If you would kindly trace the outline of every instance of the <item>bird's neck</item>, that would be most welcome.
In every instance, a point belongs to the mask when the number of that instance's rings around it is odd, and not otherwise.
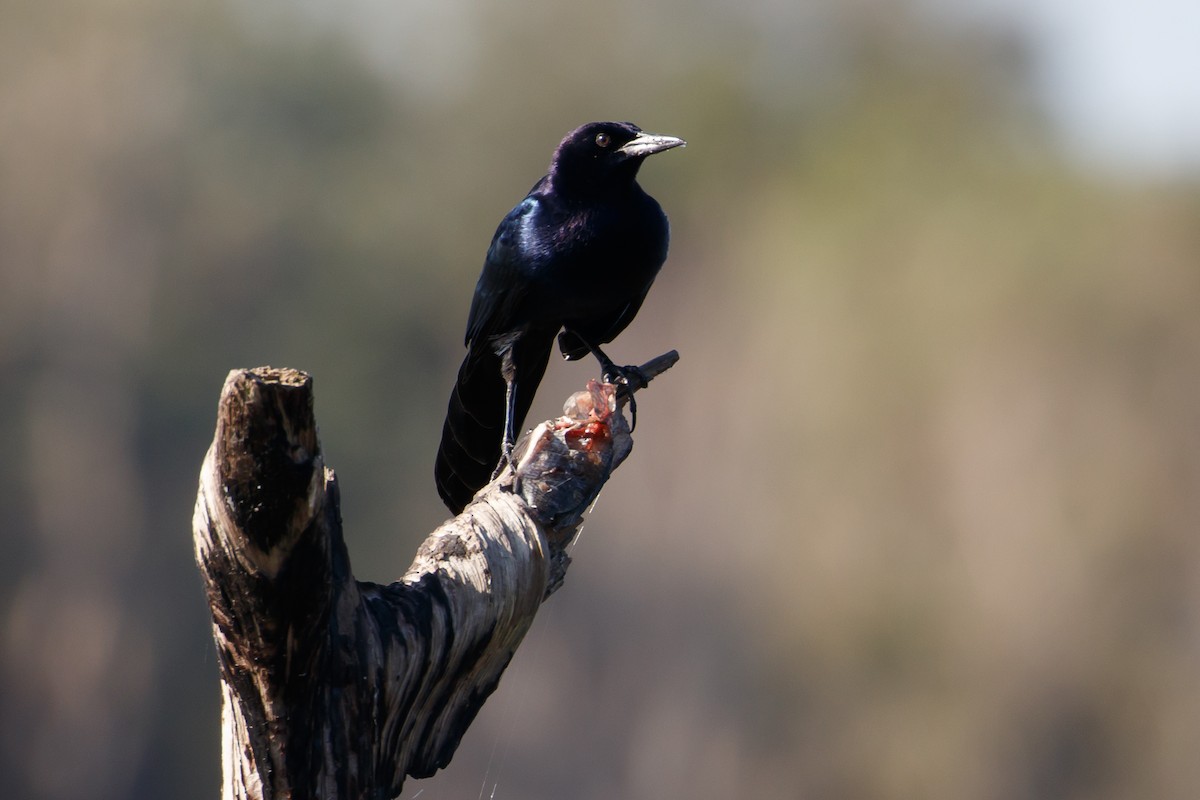
[[[576,202],[594,202],[619,198],[638,192],[640,188],[635,180],[639,164],[631,161],[626,165],[601,173],[578,169],[563,169],[557,163],[553,164],[548,175],[549,189],[559,196]]]

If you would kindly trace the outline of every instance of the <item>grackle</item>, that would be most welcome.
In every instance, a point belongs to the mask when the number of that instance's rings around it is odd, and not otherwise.
[[[465,341],[467,351],[450,398],[435,466],[435,480],[441,498],[456,514],[511,456],[516,431],[523,423],[548,362],[556,335],[562,356],[573,361],[591,352],[599,361],[606,381],[638,380],[635,367],[617,367],[599,347],[611,341],[633,320],[668,253],[669,225],[660,205],[637,185],[636,174],[646,156],[686,144],[680,138],[645,133],[632,123],[596,122],[569,132],[556,149],[548,172],[504,218],[494,235],[470,306]]]

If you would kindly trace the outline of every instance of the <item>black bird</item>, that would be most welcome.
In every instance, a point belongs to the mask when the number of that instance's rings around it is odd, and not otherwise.
[[[557,334],[562,356],[575,361],[590,352],[599,359],[606,380],[624,379],[633,368],[617,368],[599,347],[613,340],[633,320],[668,253],[669,225],[660,205],[637,185],[636,174],[646,156],[686,144],[682,139],[645,133],[631,123],[595,122],[569,132],[556,149],[548,172],[502,221],[493,237],[470,307],[465,342],[468,349],[451,396],[435,466],[435,479],[440,496],[452,512],[457,514],[490,479],[501,459],[509,460],[517,429],[523,424],[545,369]]]

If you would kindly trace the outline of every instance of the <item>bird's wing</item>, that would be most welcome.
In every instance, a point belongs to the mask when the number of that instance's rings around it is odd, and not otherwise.
[[[589,353],[590,349],[582,337],[586,337],[591,344],[597,346],[611,342],[629,325],[637,314],[648,291],[636,297],[617,314],[607,318],[597,320],[588,325],[571,330],[564,330],[558,338],[559,348],[564,358],[572,361],[580,359]]]
[[[530,277],[541,257],[541,244],[535,230],[541,202],[536,192],[540,182],[529,195],[509,212],[497,228],[486,256],[484,265],[471,304],[465,338],[467,344],[485,337],[510,331],[514,325],[516,312],[530,288]]]

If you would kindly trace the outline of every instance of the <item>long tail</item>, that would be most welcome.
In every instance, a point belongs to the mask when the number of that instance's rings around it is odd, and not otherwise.
[[[435,465],[435,481],[440,496],[451,512],[457,514],[490,479],[500,459],[506,412],[506,383],[502,374],[502,359],[487,342],[472,342],[460,368],[455,386],[450,397]],[[515,401],[514,430],[519,434],[547,364],[554,339],[553,333],[527,332],[512,344]]]

